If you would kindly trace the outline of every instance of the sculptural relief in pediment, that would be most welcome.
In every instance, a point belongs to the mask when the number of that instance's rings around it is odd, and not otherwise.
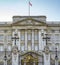
[[[19,21],[14,24],[16,25],[44,25],[46,23],[42,22],[33,20],[22,20],[24,21]]]

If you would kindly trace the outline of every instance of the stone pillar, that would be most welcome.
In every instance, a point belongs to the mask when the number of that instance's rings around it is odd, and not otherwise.
[[[45,30],[44,33],[44,37],[46,37],[47,32]],[[44,48],[46,45],[46,40],[44,40]],[[48,42],[47,41],[47,43],[48,43]]]
[[[26,62],[24,62],[24,65],[26,65]]]
[[[39,29],[39,51],[42,50],[42,40],[41,31]]]
[[[18,62],[18,54],[14,55],[16,54],[12,53],[12,65],[19,65]]]
[[[7,65],[7,60],[5,60],[4,63],[4,65]]]
[[[18,31],[18,38],[19,36],[18,45],[18,50],[22,49],[20,47],[20,31]]]
[[[15,38],[12,43],[12,65],[19,65],[18,62],[18,58],[19,60],[18,56],[19,56],[18,52],[19,48],[19,38],[17,42],[17,38],[15,42]],[[17,30],[13,31],[12,37],[16,37],[14,35],[15,33],[19,34],[18,30],[16,29]],[[18,35],[17,35],[18,37],[20,36]],[[16,42],[16,46],[15,44]],[[17,45],[17,43],[18,43],[18,44]]]
[[[4,49],[8,48],[7,47],[7,30],[5,30],[4,33]]]
[[[50,65],[50,54],[48,54],[48,55],[44,53],[44,65]]]
[[[41,35],[42,33],[44,34],[40,37],[42,37],[42,50],[44,50],[44,48],[46,45],[46,41],[44,40],[43,42],[43,37],[45,37],[46,31],[45,32],[43,28],[41,31]]]
[[[12,65],[19,65],[18,62],[19,61],[18,58],[19,60],[18,55],[18,47],[17,46],[13,46],[12,51]]]
[[[5,30],[4,33],[4,65],[7,65],[7,51],[6,53],[7,49],[7,30]]]
[[[27,50],[27,30],[25,30],[25,50]]]
[[[32,30],[32,50],[34,50],[34,30]]]
[[[19,58],[19,65],[21,65],[21,55]]]
[[[18,65],[21,65],[21,56],[19,62],[20,60],[20,64]]]
[[[58,60],[55,60],[55,65],[58,65]]]
[[[15,44],[15,41],[13,39],[12,42],[12,48]],[[12,34],[12,37],[14,37],[15,32],[13,30]]]
[[[33,65],[37,64],[35,63],[34,61]]]
[[[39,55],[38,60],[38,65],[42,65],[41,64],[40,62],[43,60],[39,58],[41,58]]]

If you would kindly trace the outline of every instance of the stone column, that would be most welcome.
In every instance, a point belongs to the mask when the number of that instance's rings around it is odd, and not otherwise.
[[[44,48],[46,45],[46,41],[44,40],[43,42],[43,37],[45,37],[46,31],[45,32],[43,28],[41,31],[41,35],[42,33],[44,34],[40,37],[42,37],[42,50],[44,50]]]
[[[24,65],[26,65],[26,62],[24,62]]]
[[[18,54],[16,55],[15,56],[12,52],[12,65],[19,65],[18,62]]]
[[[39,29],[39,51],[42,50],[42,40],[41,31]]]
[[[46,37],[47,32],[45,30],[44,33],[44,37]],[[46,45],[46,40],[44,40],[44,48]]]
[[[34,30],[32,30],[32,50],[34,50]]]
[[[14,38],[15,37],[21,38],[20,37],[20,33],[17,28],[14,33]],[[18,48],[19,51],[19,45],[20,47],[19,43],[19,39],[16,39],[16,44]],[[15,35],[16,33],[17,35],[16,37]]]
[[[18,61],[18,65],[21,65],[21,56],[19,54],[19,56],[18,59],[19,57]]]
[[[44,65],[50,65],[50,54],[48,54],[48,55],[44,53]]]
[[[37,64],[35,63],[34,61],[33,65]]]
[[[42,59],[40,59],[41,57],[39,55],[38,60],[38,65],[42,65],[40,63]]]
[[[5,30],[4,33],[4,49],[7,48],[7,41],[8,43],[7,38],[7,30]]]
[[[19,44],[17,40],[15,41],[15,39],[13,40],[13,42],[12,42],[12,65],[20,65],[18,64],[18,60],[19,59],[18,56],[20,55],[18,53],[19,48],[18,48],[20,46],[18,45]],[[17,29],[15,31],[13,31],[12,37],[16,37],[13,35],[16,33],[18,34],[18,30]],[[16,45],[15,45],[16,42]],[[18,37],[20,37],[18,36]],[[20,40],[18,39],[18,40]],[[17,43],[18,43],[18,44]]]
[[[16,45],[15,44],[15,41],[13,39],[12,41],[12,46]],[[12,33],[12,37],[14,37],[14,32],[15,34],[14,30]]]
[[[4,65],[7,65],[7,53],[6,55],[7,51],[6,53],[7,49],[7,30],[5,30],[4,33]]]
[[[4,63],[4,65],[7,65],[7,60],[5,60]]]
[[[58,60],[55,60],[55,65],[58,65]]]
[[[25,30],[25,50],[27,50],[27,30]]]
[[[20,47],[20,31],[18,31],[18,35],[19,39],[18,44],[18,50],[22,49]]]
[[[18,65],[21,65],[21,56],[19,62],[20,60],[20,64]]]

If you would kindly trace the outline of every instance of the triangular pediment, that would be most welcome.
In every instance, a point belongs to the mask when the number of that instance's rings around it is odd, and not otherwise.
[[[12,24],[14,25],[46,25],[46,23],[44,22],[32,19],[23,19],[23,20],[15,22],[15,23]]]

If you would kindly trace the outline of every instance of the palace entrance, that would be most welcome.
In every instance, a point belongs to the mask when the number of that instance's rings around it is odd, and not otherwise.
[[[28,55],[23,59],[21,61],[21,65],[38,65],[38,58],[33,57],[30,53],[29,55]]]
[[[27,53],[29,54],[24,55],[22,59],[21,60],[21,65],[39,65],[39,64],[43,65],[42,58],[42,56],[40,59],[40,56],[32,53]]]

